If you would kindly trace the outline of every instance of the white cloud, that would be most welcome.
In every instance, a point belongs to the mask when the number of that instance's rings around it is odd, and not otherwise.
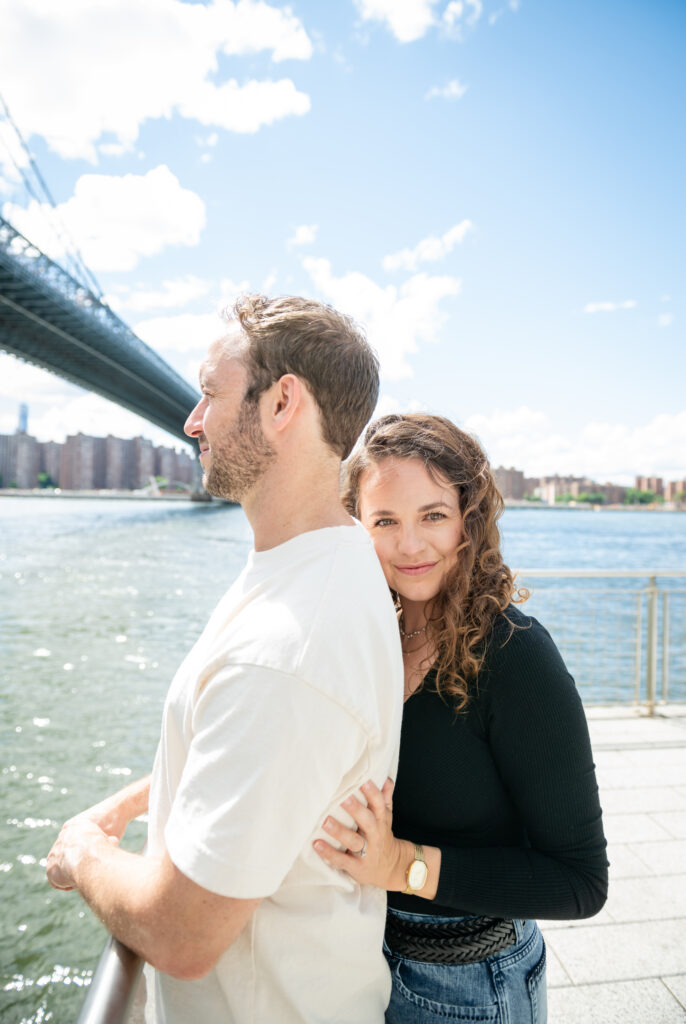
[[[675,318],[674,314],[670,313],[666,313],[658,315],[658,325],[661,327],[668,327],[674,322]]]
[[[163,281],[161,288],[155,291],[138,289],[129,292],[121,298],[114,296],[108,299],[110,307],[120,309],[129,309],[135,312],[146,312],[153,309],[170,308],[181,308],[196,299],[206,295],[211,291],[212,283],[198,278],[190,274],[180,279]]]
[[[488,20],[490,26],[493,26],[496,22],[505,12],[505,8],[500,8],[490,14]],[[519,0],[509,0],[509,1],[507,6],[512,13],[517,13],[521,5]]]
[[[465,219],[450,229],[440,237],[432,236],[420,241],[413,249],[406,248],[383,258],[383,268],[390,271],[400,269],[415,270],[421,262],[434,262],[443,258],[458,244],[462,243],[468,232],[472,230],[473,226],[471,220]]]
[[[172,353],[181,354],[193,354],[198,358],[203,356],[212,342],[223,335],[226,330],[226,323],[217,312],[197,314],[181,314],[173,316],[149,318],[136,323],[133,327],[134,332],[144,341],[157,351],[166,356]]]
[[[112,435],[122,437],[144,436],[159,444],[170,445],[170,435],[148,421],[113,402],[93,393],[86,392],[74,397],[68,397],[30,419],[30,433],[40,440],[54,440],[63,442],[66,436],[81,432],[87,435],[100,436]]]
[[[193,91],[178,103],[178,109],[182,116],[195,119],[205,125],[215,125],[237,133],[255,133],[262,127],[291,114],[302,115],[311,110],[309,96],[298,91],[290,79],[282,79],[276,82],[269,80],[251,80],[241,87],[236,80],[232,79],[219,86],[209,82],[198,83]]]
[[[67,385],[63,379],[41,368],[25,362],[17,357],[0,352],[0,399],[7,399],[13,405],[20,401],[28,403],[42,403],[56,400],[66,386],[75,390],[72,385]],[[16,426],[16,417],[12,429]]]
[[[273,61],[310,58],[313,46],[302,24],[289,8],[273,6],[260,0],[214,0],[207,4],[162,0],[66,0],[49,5],[42,0],[3,0],[0,66],[3,70],[3,91],[25,136],[42,135],[51,149],[66,158],[82,158],[96,163],[98,146],[106,146],[108,154],[132,148],[143,121],[171,117],[174,113],[228,130],[250,132],[289,114],[301,115],[309,109],[309,97],[297,91],[291,80],[246,83],[216,80],[219,56],[269,52]],[[59,89],[45,89],[45,82],[59,82]]]
[[[210,22],[214,31],[222,41],[221,48],[226,55],[238,55],[270,49],[274,62],[290,59],[309,60],[313,51],[312,44],[302,24],[289,7],[275,7],[261,0],[239,0],[235,3],[215,1],[211,7]]]
[[[459,293],[462,283],[456,278],[447,276],[433,277],[420,273],[410,278],[400,287],[390,285],[383,287],[362,273],[350,272],[337,278],[333,275],[330,262],[325,259],[306,258],[302,263],[319,292],[337,308],[352,316],[365,326],[369,340],[379,355],[383,375],[390,380],[412,376],[412,370],[407,357],[418,350],[420,344],[437,340],[445,317],[440,308],[441,300]]]
[[[154,255],[170,245],[197,246],[205,220],[205,204],[195,193],[182,187],[174,174],[163,164],[145,174],[117,176],[87,174],[78,178],[72,198],[57,207],[58,215],[79,248],[87,265],[94,271],[127,271],[133,269],[142,257]],[[64,256],[64,247],[50,227],[51,210],[45,205],[32,200],[26,208],[10,203],[4,205],[3,214],[22,234],[57,261]]]
[[[637,304],[636,300],[627,300],[622,302],[617,302],[605,301],[588,303],[584,308],[584,312],[588,313],[607,312],[613,312],[619,310],[636,308]]]
[[[466,14],[465,23],[468,25],[474,25],[479,19],[483,12],[483,5],[481,0],[451,0],[444,10],[442,18],[444,25],[449,29],[457,28]]]
[[[297,227],[293,235],[288,241],[288,246],[291,247],[311,244],[315,242],[318,230],[318,224],[302,225]]]
[[[379,397],[372,419],[375,419],[388,414],[396,413],[403,414],[421,412],[426,412],[427,408],[426,404],[418,399],[411,399],[407,401],[401,401],[391,395],[383,392]]]
[[[431,88],[425,95],[425,99],[442,98],[450,100],[456,99],[460,99],[466,94],[468,87],[460,83],[458,79],[453,79],[444,86]]]
[[[437,0],[355,0],[356,7],[364,21],[374,20],[384,22],[399,42],[405,43],[414,41],[424,36],[430,27],[435,24],[434,10]]]
[[[0,124],[0,191],[10,193],[21,180],[21,174],[29,165],[28,156],[21,144],[16,133],[7,120],[1,119]]]
[[[468,418],[464,425],[467,430],[476,434],[484,445],[494,466],[500,464],[520,468],[529,476],[560,474],[586,475],[602,483],[609,480],[630,485],[637,474],[656,474],[672,480],[683,477],[686,472],[686,411],[674,414],[660,414],[647,423],[632,427],[624,423],[596,421],[571,434],[556,431],[548,415],[526,407],[509,410],[496,410],[488,415],[479,414]]]

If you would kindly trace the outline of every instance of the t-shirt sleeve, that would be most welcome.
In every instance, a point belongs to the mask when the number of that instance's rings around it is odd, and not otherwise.
[[[362,727],[346,710],[302,680],[274,670],[251,665],[223,668],[206,683],[193,708],[193,736],[164,835],[170,859],[182,872],[198,884],[218,894],[238,898],[260,898],[275,892],[339,793],[342,782],[353,768],[364,774],[366,739]]]
[[[496,653],[486,684],[489,690],[487,731],[491,754],[503,784],[510,796],[522,826],[522,845],[473,849],[442,848],[442,862],[436,903],[464,908],[468,912],[511,917],[583,918],[598,912],[607,895],[607,859],[600,804],[586,719],[579,694],[551,637],[534,619],[530,629],[516,629],[509,641]]]

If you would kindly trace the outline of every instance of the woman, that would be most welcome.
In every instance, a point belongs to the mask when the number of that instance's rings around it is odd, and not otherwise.
[[[325,860],[360,881],[389,890],[385,949],[394,981],[386,1019],[389,1024],[458,1020],[541,1024],[546,1020],[545,945],[534,918],[584,918],[600,910],[607,894],[607,863],[597,788],[585,717],[574,683],[546,629],[514,607],[529,595],[516,587],[512,573],[502,560],[497,522],[504,506],[485,455],[475,441],[444,418],[419,414],[383,417],[368,428],[361,448],[348,460],[345,505],[368,529],[397,605],[405,669],[405,707],[396,784],[363,786],[367,807],[353,796],[343,805],[357,829],[328,818],[324,824],[333,844],[318,841],[314,847]]]

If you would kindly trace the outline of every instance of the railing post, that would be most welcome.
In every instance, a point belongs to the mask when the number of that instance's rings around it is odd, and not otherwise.
[[[646,660],[646,702],[649,715],[654,715],[656,699],[657,668],[658,630],[658,596],[657,581],[655,576],[651,576],[646,591],[648,599],[647,639]]]
[[[639,591],[636,596],[637,600],[636,616],[635,671],[635,700],[636,706],[640,704],[641,671],[642,653],[642,612],[643,594]]]
[[[662,595],[662,675],[661,698],[664,703],[668,700],[669,684],[669,594],[666,589]]]

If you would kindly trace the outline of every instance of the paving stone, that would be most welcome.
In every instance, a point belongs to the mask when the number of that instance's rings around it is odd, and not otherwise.
[[[679,917],[686,918],[686,874],[663,877],[636,878],[615,880],[610,887],[608,900],[605,908],[612,919],[618,923],[628,921],[655,921]]]
[[[663,977],[661,980],[681,1004],[684,1009],[686,1019],[686,974],[682,974],[677,976]]]
[[[686,839],[686,811],[665,811],[651,814],[652,819],[668,831],[670,835],[677,839]]]
[[[668,786],[625,789],[601,790],[601,803],[604,814],[650,812],[686,810],[686,797],[676,787]]]
[[[548,989],[549,1018],[552,1024],[683,1024],[686,1017],[684,1010],[661,981],[655,980],[630,981],[608,985],[588,985],[577,987]]]
[[[632,764],[601,768],[597,771],[596,776],[602,795],[606,790],[649,788],[653,787],[662,788],[667,784],[675,788],[686,786],[686,766],[663,763],[650,766]]]
[[[546,938],[546,981],[548,988],[562,986],[570,986],[571,980],[565,970],[556,954],[549,944]]]
[[[646,860],[641,857],[639,850],[635,850],[631,844],[608,844],[607,856],[610,863],[609,874],[611,882],[620,878],[633,878],[646,877],[660,873],[653,865],[650,860]],[[636,844],[638,848],[643,845],[653,847],[661,845],[667,845],[667,840],[663,843]]]
[[[618,814],[616,815],[608,815],[604,820],[604,831],[608,843],[647,842],[673,838],[672,834],[657,821],[655,816],[644,814]]]
[[[627,760],[632,767],[641,769],[646,775],[646,785],[652,785],[656,779],[663,784],[667,783],[671,785],[686,785],[686,745],[676,747],[655,747],[639,750],[628,750],[624,752]]]
[[[681,874],[686,868],[686,840],[670,840],[666,841],[631,843],[627,845],[631,852],[645,863],[651,870],[651,874],[664,876],[668,875]]]
[[[656,717],[631,720],[614,720],[595,721],[591,730],[592,747],[597,748],[620,747],[628,745],[650,743],[662,744],[671,743],[680,744],[686,739],[683,729],[678,721]]]
[[[597,926],[614,923],[614,920],[604,906],[594,917],[575,920],[558,920],[538,919],[539,926],[544,933],[548,931],[556,931],[561,929]]]
[[[686,945],[683,940],[686,933],[686,918],[638,923],[610,924],[599,927],[585,927],[548,931],[547,940],[554,950],[574,985],[635,979],[656,978],[662,975],[686,973]]]

